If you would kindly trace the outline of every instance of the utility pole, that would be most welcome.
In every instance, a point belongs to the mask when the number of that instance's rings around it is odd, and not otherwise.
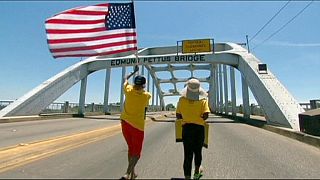
[[[247,47],[248,53],[250,53],[249,43],[248,39],[248,35],[246,35]]]

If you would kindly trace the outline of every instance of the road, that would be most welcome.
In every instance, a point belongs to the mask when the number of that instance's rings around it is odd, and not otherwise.
[[[210,130],[209,149],[203,149],[203,164],[205,173],[203,178],[273,178],[320,178],[320,149],[266,130],[240,123],[227,119],[210,116]],[[121,177],[125,171],[127,164],[127,148],[124,140],[120,132],[94,142],[61,152],[8,170],[0,173],[0,178],[83,178],[97,179],[100,178],[109,178],[116,179]],[[174,136],[174,124],[171,122],[149,122],[146,128],[145,141],[142,156],[136,168],[139,178],[164,178],[166,179],[183,177],[182,163],[183,161],[183,148],[181,143],[176,143]]]
[[[118,124],[119,116],[111,115],[106,116],[86,118],[68,118],[54,119],[31,121],[26,121],[11,123],[6,123],[0,124],[0,148],[31,142],[42,140],[45,140],[52,137],[62,136],[67,134],[76,133],[82,132],[95,129],[100,127],[109,126],[113,125]]]

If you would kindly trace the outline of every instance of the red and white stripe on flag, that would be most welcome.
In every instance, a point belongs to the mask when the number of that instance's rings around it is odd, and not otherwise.
[[[106,4],[101,4],[83,7],[75,8],[62,12],[46,20],[45,24],[49,48],[54,58],[65,57],[82,57],[106,55],[114,54],[129,51],[137,50],[137,44],[135,24],[133,8],[133,3],[104,3]],[[124,12],[123,6],[125,6],[133,9]]]

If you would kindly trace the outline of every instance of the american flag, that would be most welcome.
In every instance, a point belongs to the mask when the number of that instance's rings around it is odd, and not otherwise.
[[[137,44],[135,22],[133,3],[107,3],[95,5],[75,8],[60,13],[46,20],[45,24],[49,48],[54,58],[65,57],[81,57],[94,56],[107,55],[129,51],[137,50]]]

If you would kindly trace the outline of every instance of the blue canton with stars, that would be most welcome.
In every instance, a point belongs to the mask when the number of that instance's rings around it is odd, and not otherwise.
[[[135,28],[135,20],[133,3],[110,3],[109,9],[108,10],[109,12],[105,19],[105,23],[107,30],[123,29],[128,28]]]

